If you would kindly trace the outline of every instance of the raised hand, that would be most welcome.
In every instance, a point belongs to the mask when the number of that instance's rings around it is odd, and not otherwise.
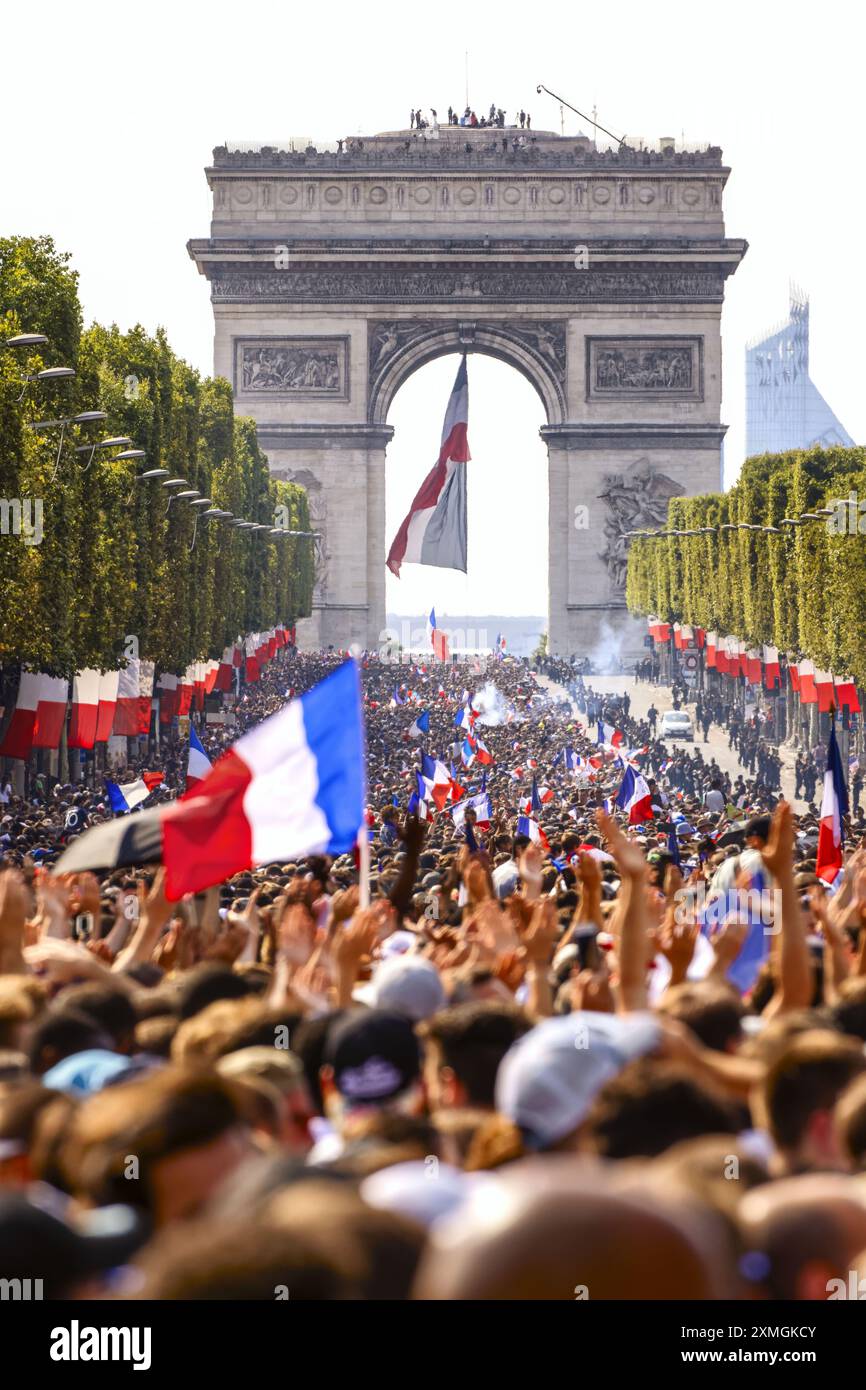
[[[34,923],[37,939],[47,936],[63,939],[70,937],[71,925],[70,919],[72,887],[68,876],[54,877],[38,869],[35,880],[37,914]]]
[[[555,904],[552,899],[546,898],[536,904],[528,927],[522,936],[522,943],[526,956],[527,962],[535,966],[546,966],[550,963],[559,931],[559,926]]]
[[[22,973],[25,967],[22,955],[26,920],[29,903],[29,891],[22,875],[17,869],[0,870],[0,973]]]
[[[668,917],[657,937],[657,946],[659,951],[668,961],[671,967],[671,982],[678,983],[685,979],[694,954],[698,937],[700,933],[699,923],[680,924]]]
[[[711,973],[725,975],[741,951],[749,931],[749,924],[747,920],[740,920],[737,913],[729,915],[710,940],[715,958]]]
[[[627,838],[613,817],[603,810],[598,808],[595,817],[597,826],[607,842],[621,875],[630,879],[642,880],[647,876],[648,867],[646,859],[640,846]]]
[[[152,962],[168,973],[177,968],[180,962],[181,944],[186,928],[183,918],[178,916],[172,919],[167,930],[160,938],[152,954]]]
[[[86,872],[68,876],[70,889],[69,902],[69,910],[73,916],[88,913],[97,920],[101,909],[99,880],[94,873]]]
[[[234,922],[227,924],[225,928],[207,948],[205,952],[205,959],[221,961],[230,966],[238,959],[247,943],[250,929],[242,920],[239,913]]]
[[[486,899],[478,905],[467,923],[466,934],[468,938],[476,940],[481,950],[491,956],[494,960],[515,949],[519,943],[511,915],[506,913],[496,899]]]
[[[315,920],[305,905],[296,902],[285,907],[278,929],[278,940],[281,953],[290,964],[297,968],[306,964],[314,949],[316,930]]]
[[[614,1012],[615,1008],[609,973],[606,969],[595,971],[586,969],[573,976],[570,982],[569,991],[572,1011]]]
[[[664,892],[665,898],[669,903],[675,899],[677,894],[682,887],[683,879],[679,866],[672,862],[667,865],[664,877]]]
[[[387,930],[387,915],[382,909],[388,905],[377,903],[356,913],[353,919],[337,933],[334,944],[334,957],[338,979],[338,1008],[351,1006],[353,988],[364,961],[371,959],[383,932]]]
[[[427,826],[425,822],[421,822],[416,815],[407,815],[402,828],[399,832],[399,837],[409,853],[419,853],[424,841],[427,831]]]
[[[359,887],[355,885],[346,889],[338,891],[334,896],[331,902],[331,912],[330,925],[332,929],[338,927],[342,922],[350,920],[358,910],[359,902]]]
[[[793,866],[794,832],[793,818],[790,804],[783,800],[777,804],[773,814],[768,842],[761,850],[761,856],[765,866],[776,879],[792,872]]]
[[[538,898],[540,892],[542,879],[542,856],[539,848],[535,843],[530,843],[523,849],[518,862],[518,869],[524,885],[525,896],[530,899]]]
[[[486,865],[479,856],[471,859],[465,870],[463,876],[470,904],[478,904],[493,897],[489,875]]]
[[[600,861],[592,854],[587,851],[581,851],[578,856],[578,860],[576,868],[578,880],[587,891],[600,893],[602,882],[602,873]]]

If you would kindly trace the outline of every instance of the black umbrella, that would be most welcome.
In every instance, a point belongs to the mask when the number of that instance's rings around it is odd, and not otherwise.
[[[715,842],[718,847],[724,847],[731,844],[743,845],[745,833],[748,822],[744,821],[731,823],[724,835]]]

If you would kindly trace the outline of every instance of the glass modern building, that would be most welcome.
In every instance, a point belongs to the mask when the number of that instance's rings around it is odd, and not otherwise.
[[[792,285],[790,291],[790,311],[785,321],[746,347],[746,456],[822,444],[850,446],[854,443],[809,376],[809,301],[804,292]]]

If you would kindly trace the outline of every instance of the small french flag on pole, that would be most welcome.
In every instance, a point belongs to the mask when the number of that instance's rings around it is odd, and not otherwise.
[[[128,813],[146,799],[154,789],[164,781],[163,773],[152,773],[144,772],[141,778],[122,785],[106,779],[106,789],[110,807],[115,815]]]
[[[526,837],[531,841],[540,845],[543,850],[549,851],[549,843],[543,830],[535,819],[525,815],[520,815],[517,821],[517,835]]]
[[[188,760],[186,782],[186,791],[189,792],[199,785],[211,770],[212,764],[201,743],[192,724],[190,723]]]
[[[447,633],[437,627],[435,609],[431,609],[427,624],[427,634],[435,656],[441,661],[447,661],[449,656]]]
[[[543,805],[553,800],[554,791],[546,786],[539,787],[536,776],[533,775],[531,787],[530,804],[530,808],[533,813],[541,813]]]
[[[412,738],[420,738],[429,731],[430,716],[427,710],[421,712],[417,718],[408,729],[408,735]]]
[[[629,765],[626,768],[620,788],[615,798],[615,802],[619,809],[627,811],[629,824],[636,824],[653,819],[652,798],[649,788],[643,776]]]
[[[453,806],[451,810],[452,820],[456,828],[461,829],[465,823],[465,814],[468,809],[473,809],[476,813],[476,823],[479,829],[483,830],[489,827],[491,815],[491,809],[489,797],[483,793],[479,793]]]
[[[407,814],[417,816],[419,820],[426,821],[431,820],[427,798],[429,789],[420,773],[416,773],[416,790],[411,794],[407,807]]]
[[[828,742],[827,763],[824,779],[818,844],[816,858],[816,876],[828,883],[833,883],[842,867],[843,861],[843,821],[848,812],[848,795],[835,730],[832,726]]]
[[[597,730],[597,744],[618,747],[624,745],[624,738],[623,734],[612,726],[601,721],[598,721]]]
[[[422,752],[421,775],[428,790],[427,800],[433,799],[438,811],[443,808],[451,793],[452,780],[448,770],[442,762]]]

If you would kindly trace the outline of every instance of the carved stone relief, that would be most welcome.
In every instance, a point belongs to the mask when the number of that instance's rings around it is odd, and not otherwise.
[[[374,382],[394,357],[411,343],[445,331],[455,333],[462,347],[471,348],[480,329],[528,347],[543,360],[559,381],[564,384],[566,377],[566,328],[564,321],[512,321],[482,320],[456,323],[437,320],[399,321],[369,322],[369,381]]]
[[[330,302],[364,303],[388,301],[421,303],[461,299],[519,303],[552,302],[565,305],[586,302],[638,302],[662,300],[668,302],[722,302],[724,275],[717,271],[590,271],[578,274],[557,270],[492,270],[475,273],[448,268],[427,270],[370,267],[360,269],[259,271],[242,274],[230,272],[213,276],[212,299],[223,302]]]
[[[507,321],[502,327],[508,335],[525,343],[536,351],[549,365],[560,380],[564,382],[566,375],[566,328],[564,322],[530,321]]]
[[[697,337],[669,338],[587,338],[587,398],[668,399],[699,401],[703,399],[702,339]]]
[[[369,346],[368,358],[369,366],[369,380],[373,380],[396,353],[415,340],[421,339],[442,326],[434,321],[419,320],[370,323],[368,336]]]
[[[340,400],[348,400],[348,339],[344,337],[235,339],[235,394],[305,398],[323,397]]]
[[[602,555],[606,565],[612,595],[621,595],[625,589],[629,540],[627,532],[638,529],[658,529],[666,523],[669,498],[684,495],[686,490],[680,483],[654,469],[647,458],[642,458],[626,473],[605,475],[599,498],[606,503],[607,511],[604,527],[606,545]]]

